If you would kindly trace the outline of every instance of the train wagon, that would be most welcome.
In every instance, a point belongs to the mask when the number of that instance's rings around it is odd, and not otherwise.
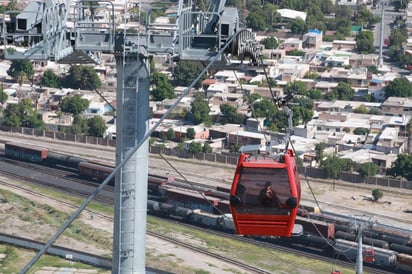
[[[80,162],[78,166],[80,176],[86,177],[101,181],[105,180],[111,173],[114,169],[112,167],[104,166],[87,162]],[[109,183],[110,185],[114,185],[114,176]]]
[[[334,238],[335,236],[335,226],[334,224],[321,221],[302,217],[297,216],[296,221],[295,223],[298,224],[302,225],[304,234],[305,233],[309,233],[313,235],[325,237],[323,238]]]
[[[14,143],[6,143],[5,146],[5,155],[11,158],[26,161],[32,162],[41,163],[48,157],[48,149],[44,148]]]
[[[205,212],[219,214],[229,213],[229,207],[228,202],[215,197],[210,197],[206,196],[202,193],[175,188],[171,187],[164,186],[160,188],[165,192],[166,202],[174,205],[186,208],[195,209],[199,209]]]

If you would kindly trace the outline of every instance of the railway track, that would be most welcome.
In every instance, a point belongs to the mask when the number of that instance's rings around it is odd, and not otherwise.
[[[32,184],[76,195],[82,197],[89,197],[92,192],[97,188],[97,184],[93,184],[89,182],[85,182],[84,180],[72,180],[56,177],[56,172],[48,172],[49,168],[43,169],[43,165],[39,170],[39,166],[34,167],[33,165],[19,166],[2,161],[3,165],[0,165],[0,170],[2,174],[8,177],[26,182]],[[113,188],[107,187],[100,192],[95,198],[95,201],[111,205],[114,205],[114,192]]]
[[[299,256],[330,262],[331,258],[321,254],[317,254],[310,250],[304,248],[298,249],[281,245],[261,241],[251,238],[240,237],[236,235],[215,231],[209,229],[201,228],[183,223],[181,225],[187,226],[193,229],[201,230],[206,233],[211,233],[218,236],[231,238],[231,239],[251,244],[284,252],[297,254]],[[150,235],[192,250],[218,259],[242,268],[252,273],[270,273],[270,272],[254,267],[214,253],[178,240],[177,239],[164,236],[157,233],[148,231],[147,233]],[[78,206],[50,196],[38,193],[29,188],[9,183],[3,180],[0,180],[0,184],[5,185],[5,186],[23,191],[37,197],[55,201],[73,209],[77,209]],[[87,211],[88,213],[99,217],[111,222],[113,222],[113,217],[108,216],[92,211]],[[392,272],[390,272],[364,266],[364,270],[372,273],[383,274]],[[353,268],[354,264],[349,262],[339,261],[339,265]],[[64,191],[81,196],[79,192],[69,188]],[[108,201],[102,201],[102,203],[108,204]],[[20,177],[27,179],[24,175]]]

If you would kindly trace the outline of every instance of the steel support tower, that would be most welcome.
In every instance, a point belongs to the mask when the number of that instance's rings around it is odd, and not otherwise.
[[[76,64],[83,63],[99,63],[101,53],[111,53],[115,55],[117,71],[116,167],[113,172],[57,232],[21,272],[26,273],[37,260],[65,230],[105,185],[116,175],[112,273],[145,273],[145,249],[148,169],[148,138],[155,128],[149,129],[149,56],[156,54],[167,54],[176,59],[185,60],[198,60],[207,64],[206,69],[214,62],[220,62],[229,58],[221,58],[223,53],[243,59],[247,56],[255,64],[262,53],[253,33],[241,26],[236,8],[225,8],[225,1],[212,1],[214,5],[211,11],[196,11],[191,0],[182,0],[178,1],[176,22],[171,24],[157,24],[150,21],[150,8],[147,12],[147,24],[136,33],[127,30],[128,9],[133,6],[125,0],[124,29],[120,30],[116,29],[114,7],[111,1],[94,1],[46,0],[31,2],[22,12],[10,12],[2,17],[10,20],[3,20],[2,35],[6,59],[15,60],[50,60],[62,63]],[[97,20],[97,12],[102,16]],[[139,2],[134,2],[140,9]],[[69,29],[69,22],[73,25]]]

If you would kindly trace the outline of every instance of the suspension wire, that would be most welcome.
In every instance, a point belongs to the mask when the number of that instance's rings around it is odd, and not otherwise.
[[[47,250],[57,239],[65,230],[80,214],[98,194],[109,181],[113,179],[116,173],[118,173],[125,164],[133,155],[140,147],[151,135],[173,110],[188,93],[226,49],[237,36],[241,32],[239,31],[229,39],[225,45],[220,49],[216,55],[212,57],[210,62],[199,74],[193,81],[184,91],[181,95],[169,109],[165,113],[153,127],[149,129],[140,141],[132,148],[127,152],[122,160],[112,171],[106,178],[76,211],[71,216],[50,239],[38,252],[32,259],[24,268],[20,273],[25,274],[33,265]]]

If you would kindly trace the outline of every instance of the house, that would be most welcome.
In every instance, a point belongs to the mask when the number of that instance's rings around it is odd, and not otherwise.
[[[382,114],[387,115],[401,116],[406,115],[412,115],[412,99],[410,98],[398,97],[389,97],[383,102],[381,107],[382,109]]]
[[[310,48],[319,49],[322,43],[323,35],[322,31],[318,30],[309,30],[308,33],[304,34],[302,40],[303,49],[304,48]]]
[[[244,131],[242,127],[240,129],[229,133],[227,137],[227,147],[231,147],[233,145],[238,145],[242,146],[251,145],[259,145],[264,146],[266,142],[266,139],[264,134],[260,133]]]
[[[407,138],[405,137],[399,137],[399,128],[390,127],[386,127],[381,133],[378,138],[378,140],[376,144],[376,151],[379,151],[385,153],[393,153],[397,154],[406,152],[407,144]]]
[[[352,41],[342,40],[334,40],[332,43],[332,45],[333,49],[338,50],[342,50],[353,51],[356,47],[356,41],[350,40]]]

